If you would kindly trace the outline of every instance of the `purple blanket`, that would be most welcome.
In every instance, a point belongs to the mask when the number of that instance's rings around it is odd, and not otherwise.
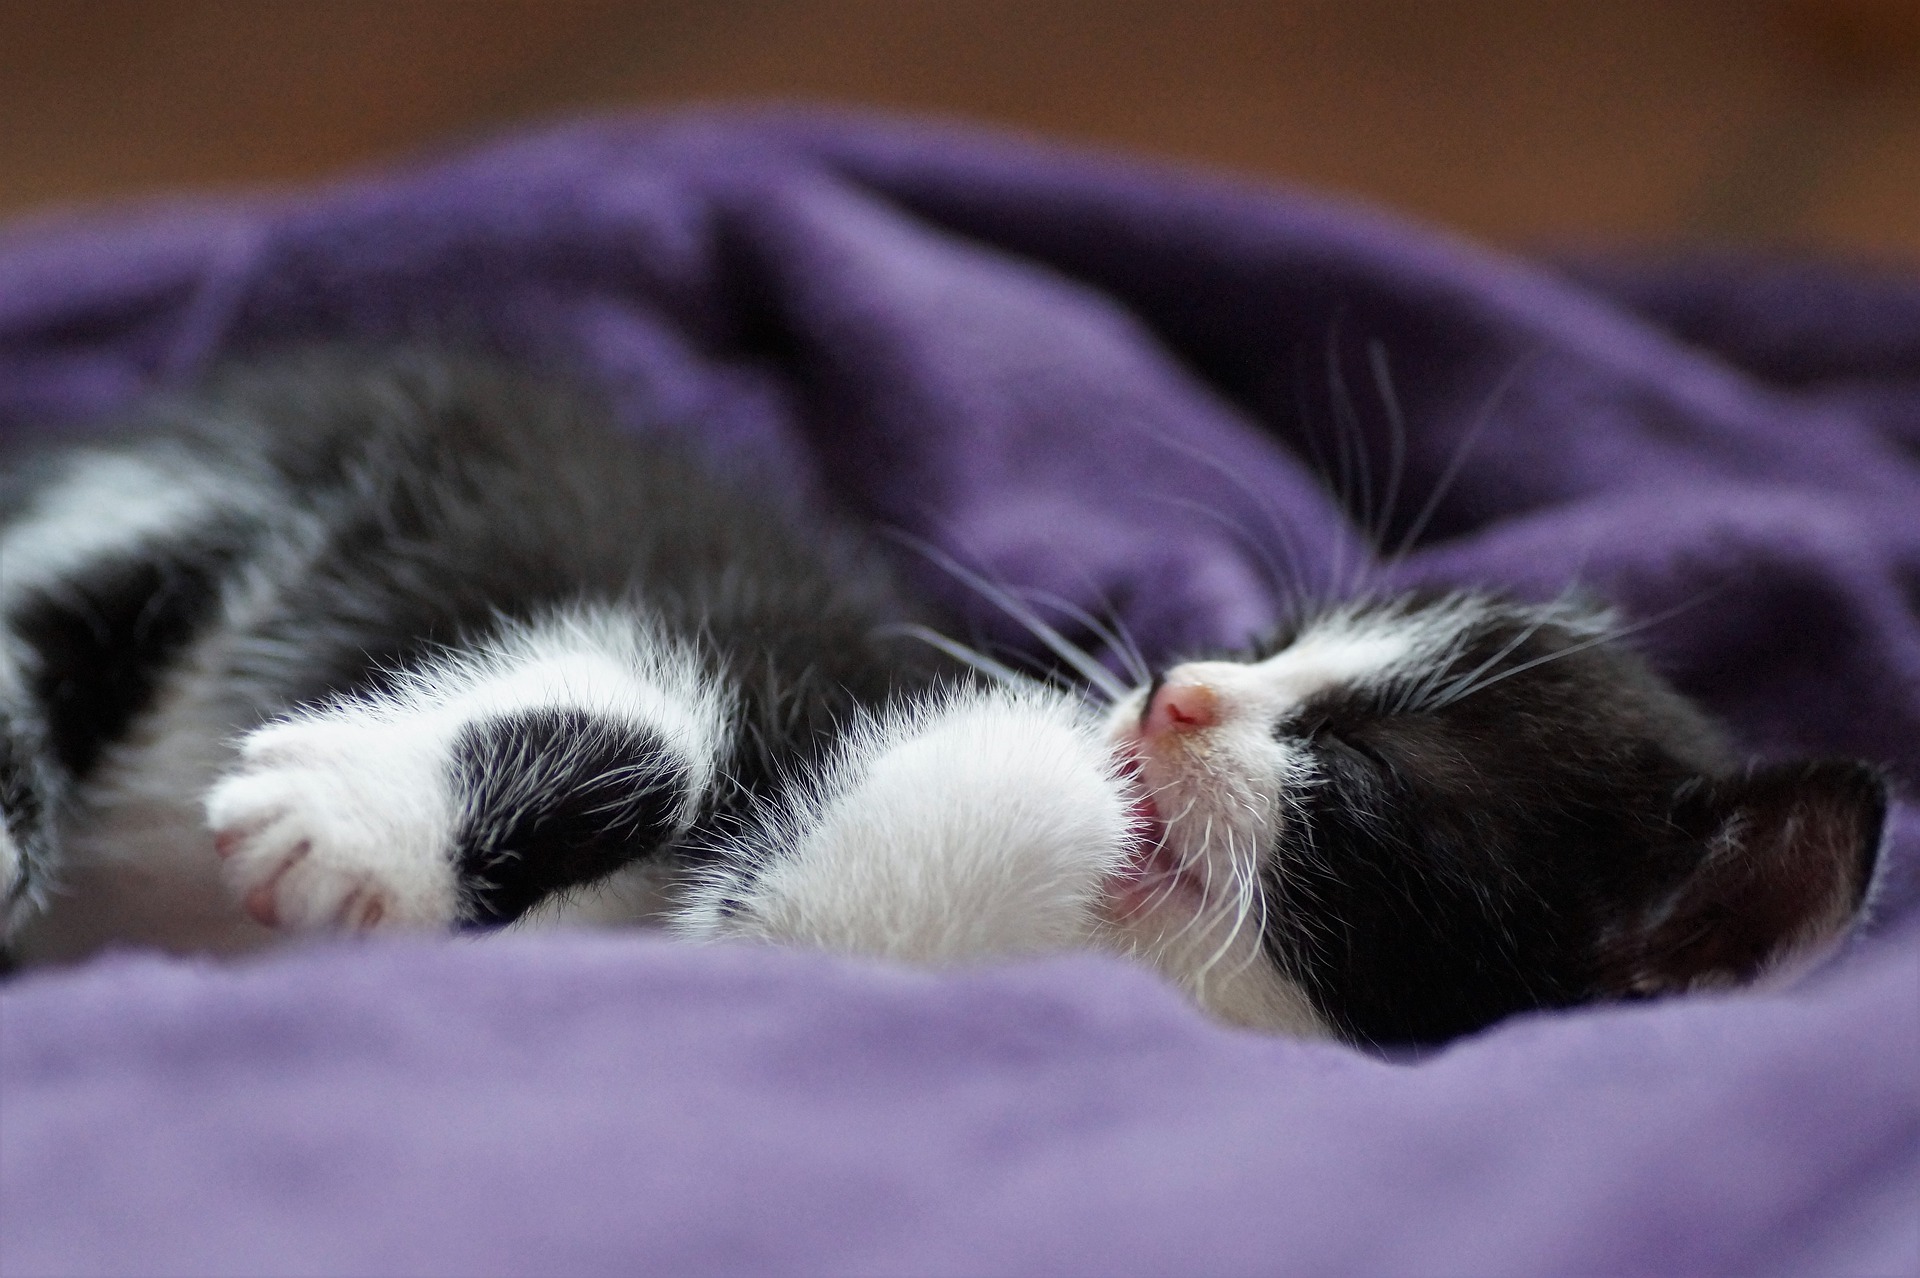
[[[435,334],[587,370],[631,418],[695,432],[717,459],[947,549],[996,579],[1119,614],[1152,654],[1241,639],[1302,591],[1433,580],[1551,593],[1577,577],[1648,624],[1639,641],[1756,754],[1836,753],[1884,761],[1905,793],[1920,793],[1920,282],[1722,259],[1527,265],[1352,207],[945,131],[800,116],[581,125],[285,200],[181,205],[17,230],[0,240],[0,430],[66,432],[223,354],[306,337]],[[941,975],[749,947],[697,949],[622,933],[317,946],[234,967],[133,955],[15,980],[0,995],[0,1268],[6,1274],[572,1274],[699,1273],[1910,1274],[1920,1270],[1920,808],[1897,805],[1865,932],[1826,967],[1783,988],[1517,1019],[1413,1063],[1217,1028],[1140,970],[1091,956]],[[928,571],[989,637],[1017,640],[985,607]],[[1360,551],[1368,528],[1412,553],[1379,560]]]

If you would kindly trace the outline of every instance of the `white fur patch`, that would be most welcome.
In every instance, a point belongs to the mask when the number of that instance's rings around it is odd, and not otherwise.
[[[179,534],[204,521],[210,511],[233,504],[235,494],[209,474],[162,453],[138,455],[101,452],[74,456],[67,473],[35,494],[27,511],[7,528],[0,560],[0,610],[21,592],[54,583],[98,558],[138,546],[148,540]]]
[[[1483,613],[1483,606],[1469,596],[1406,613],[1356,606],[1336,610],[1314,621],[1287,647],[1260,662],[1194,662],[1177,667],[1166,677],[1207,684],[1221,696],[1222,726],[1238,723],[1267,734],[1303,702],[1333,690],[1382,690],[1431,672]],[[1140,703],[1138,696],[1129,703],[1137,715]]]
[[[935,963],[1053,950],[1084,943],[1092,932],[1103,883],[1124,864],[1130,817],[1126,790],[1095,725],[1075,702],[1037,690],[965,690],[858,727],[821,775],[793,788],[744,852],[761,867],[748,884],[722,870],[695,885],[674,926],[683,934],[702,938],[745,937]]]
[[[508,630],[495,642],[410,671],[390,694],[364,695],[268,724],[242,740],[240,767],[213,787],[206,800],[207,819],[228,862],[228,878],[236,896],[257,919],[282,927],[444,926],[462,913],[452,845],[461,823],[451,756],[461,732],[488,719],[529,710],[573,710],[646,728],[684,761],[696,782],[683,803],[683,819],[691,819],[700,792],[711,782],[726,735],[726,702],[695,656],[627,613],[583,608]]]
[[[1256,895],[1240,900],[1222,892],[1226,906],[1209,907],[1195,913],[1169,899],[1126,920],[1110,922],[1100,944],[1146,962],[1188,993],[1197,1004],[1228,1023],[1301,1037],[1328,1037],[1333,1031],[1320,1018],[1304,988],[1276,965],[1263,944],[1264,911]]]

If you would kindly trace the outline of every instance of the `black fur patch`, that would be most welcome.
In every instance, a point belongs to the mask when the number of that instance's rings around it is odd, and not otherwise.
[[[232,552],[212,545],[181,545],[121,554],[95,561],[55,584],[23,595],[6,617],[13,633],[35,653],[36,665],[28,690],[44,716],[46,739],[59,765],[73,778],[85,777],[106,745],[120,736],[150,700],[170,658],[186,645],[218,603],[221,574]]]
[[[489,924],[512,920],[549,893],[594,881],[660,848],[672,837],[692,783],[687,766],[650,732],[581,711],[546,709],[493,718],[464,730],[453,754],[463,800],[463,824],[457,838],[458,865],[474,923]]]
[[[591,397],[456,358],[403,351],[376,358],[324,352],[232,374],[212,388],[195,445],[222,456],[249,453],[324,524],[324,542],[254,627],[244,677],[288,708],[380,684],[386,672],[492,631],[503,617],[525,620],[585,600],[634,606],[702,646],[741,692],[748,739],[741,765],[750,786],[794,749],[810,749],[850,710],[925,684],[946,665],[917,642],[875,637],[889,623],[914,618],[877,555],[835,525],[782,503],[787,483],[739,483],[667,439],[624,429]]]

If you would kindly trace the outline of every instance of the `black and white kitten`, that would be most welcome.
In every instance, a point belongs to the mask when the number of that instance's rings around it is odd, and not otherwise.
[[[1438,1042],[1517,1011],[1740,982],[1822,946],[1855,916],[1875,857],[1887,797],[1874,770],[1847,762],[1742,770],[1702,715],[1652,674],[1592,611],[1464,593],[1349,603],[1306,618],[1248,652],[1173,666],[1105,709],[1041,684],[987,680],[904,636],[917,622],[870,546],[717,478],[677,450],[619,430],[587,399],[486,365],[419,353],[315,354],[229,371],[195,394],[150,403],[127,433],[10,465],[0,486],[0,861],[8,947],[21,963],[78,957],[115,941],[230,952],[300,929],[441,928],[633,914],[696,938],[757,938],[936,963],[1090,946],[1142,956],[1225,1020],[1367,1043]]]

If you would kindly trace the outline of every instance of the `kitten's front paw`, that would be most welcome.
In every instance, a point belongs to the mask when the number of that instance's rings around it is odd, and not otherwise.
[[[263,925],[288,929],[444,927],[456,920],[459,906],[458,880],[452,859],[453,813],[440,750],[433,742],[397,723],[357,723],[342,715],[283,721],[252,732],[241,744],[242,766],[211,789],[205,807],[229,885],[246,912]]]
[[[892,715],[851,733],[838,760],[796,790],[692,885],[673,926],[691,937],[763,939],[922,962],[945,963],[1073,948],[1091,938],[1104,885],[1125,863],[1133,821],[1130,793],[1097,726],[1075,701],[1044,690],[969,690]]]

